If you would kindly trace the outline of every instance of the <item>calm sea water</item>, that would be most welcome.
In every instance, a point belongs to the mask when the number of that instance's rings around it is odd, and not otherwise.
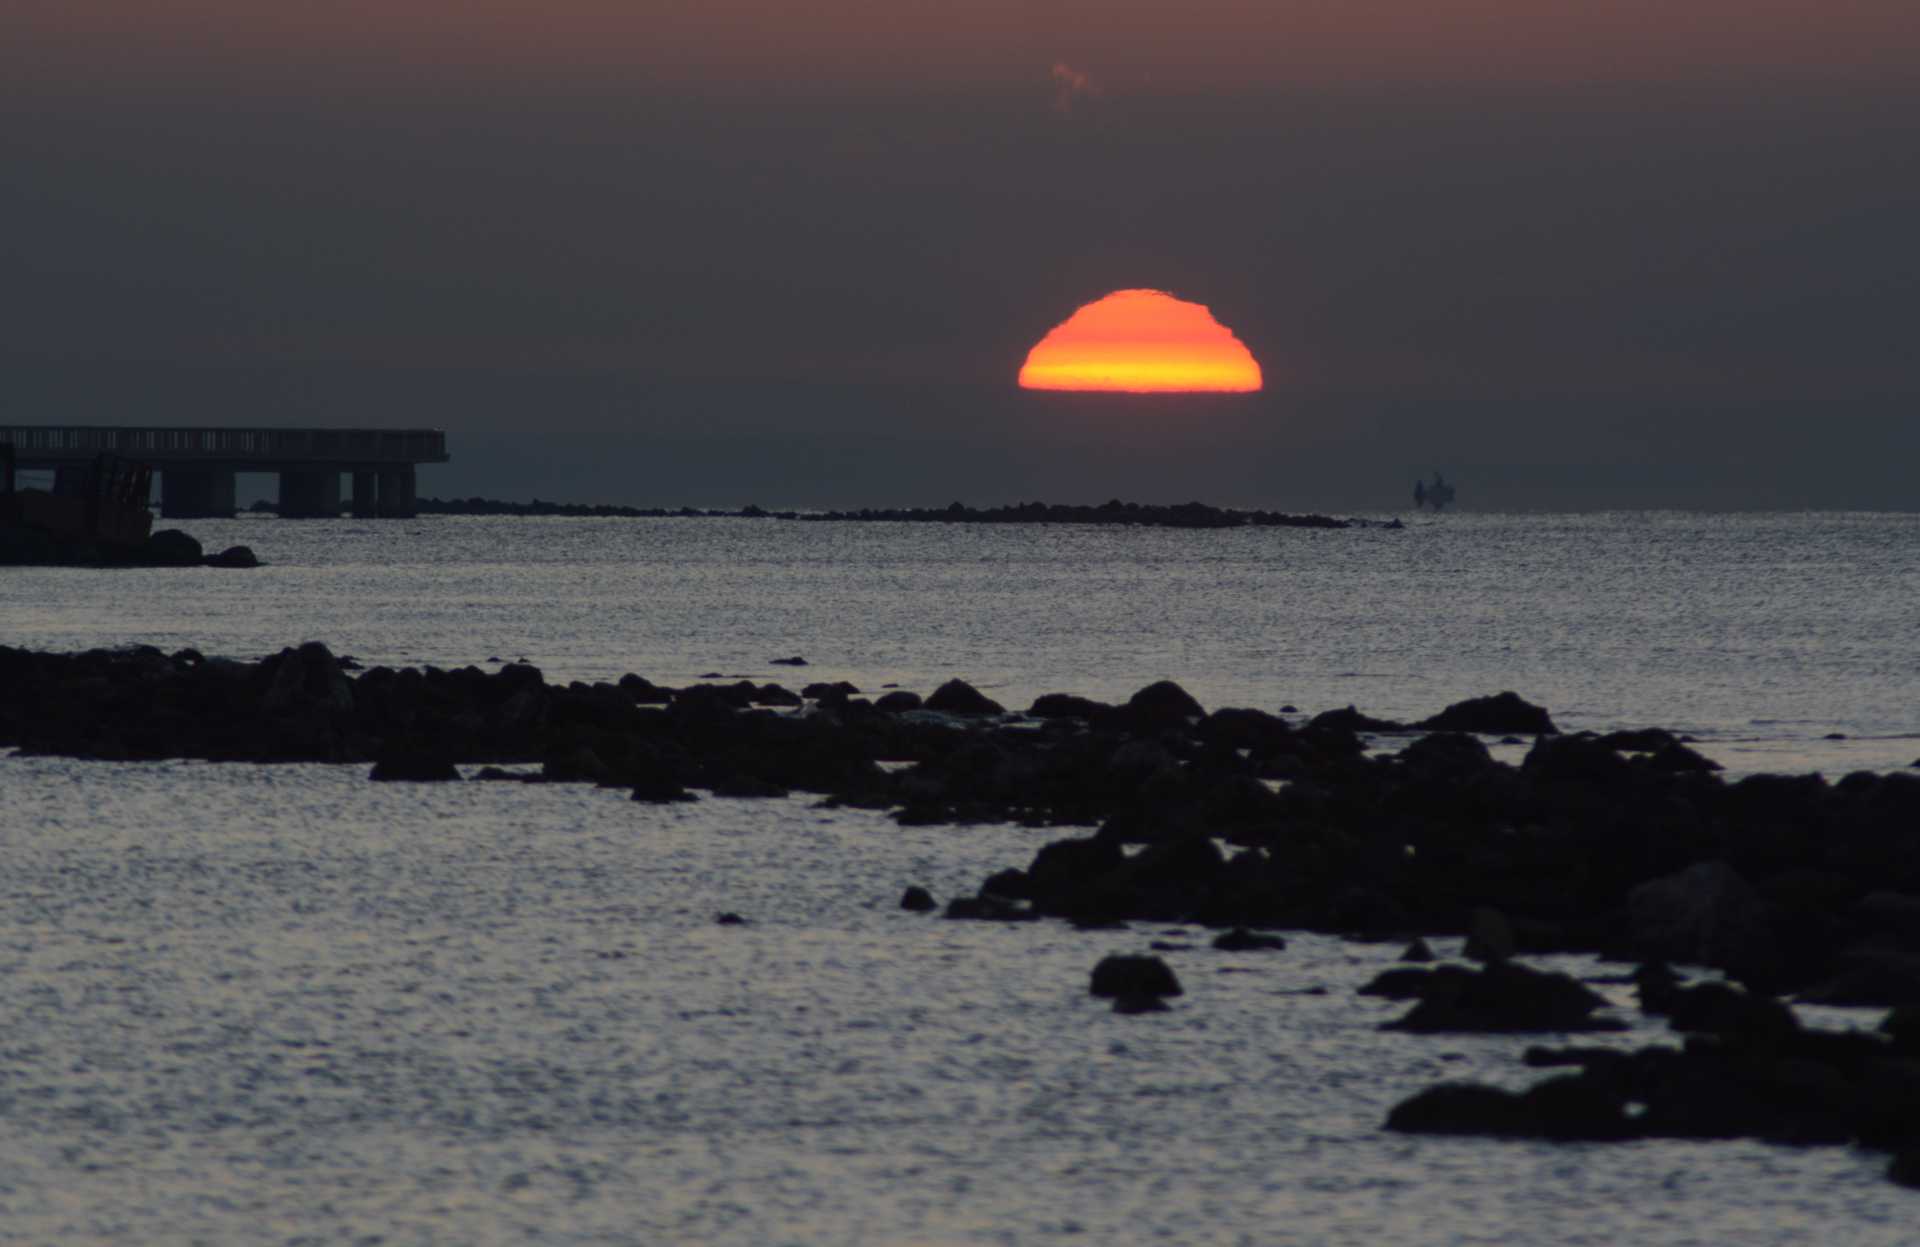
[[[373,786],[361,767],[102,764],[6,757],[0,769],[0,1242],[859,1243],[1911,1243],[1915,1206],[1871,1153],[1734,1144],[1533,1145],[1393,1137],[1378,1130],[1389,1105],[1441,1077],[1524,1084],[1523,1039],[1380,1034],[1397,1007],[1351,994],[1399,950],[1302,935],[1282,954],[1217,954],[1202,933],[943,923],[893,907],[908,882],[947,897],[1030,855],[1047,833],[1003,827],[901,829],[873,812],[815,809],[807,799],[646,807],[586,786]],[[672,521],[207,522],[190,525],[209,546],[251,543],[271,565],[253,572],[0,569],[0,641],[59,650],[138,642],[250,657],[316,637],[371,664],[531,659],[555,679],[641,674],[672,684],[706,673],[930,688],[958,673],[1012,706],[1052,689],[1112,698],[1172,676],[1206,702],[1421,717],[1460,697],[1514,688],[1573,728],[1660,725],[1691,731],[1732,770],[1893,768],[1920,757],[1920,516],[1449,516],[1404,530],[1197,532]],[[1121,1019],[1084,993],[1093,962],[1158,938],[1194,946],[1168,955],[1189,990],[1168,1015]],[[1877,1014],[1827,1010],[1817,1021],[1872,1026]]]

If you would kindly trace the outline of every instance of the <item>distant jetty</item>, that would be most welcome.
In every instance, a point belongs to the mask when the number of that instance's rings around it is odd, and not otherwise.
[[[870,508],[822,511],[768,510],[752,504],[736,510],[692,508],[641,508],[601,504],[556,503],[537,500],[521,503],[479,498],[441,500],[424,496],[417,501],[420,514],[547,517],[627,518],[734,518],[809,521],[872,521],[995,524],[1093,524],[1208,529],[1246,527],[1282,527],[1328,529],[1359,527],[1401,527],[1398,520],[1382,523],[1320,515],[1216,507],[1197,502],[1163,505],[1111,501],[1095,506],[1031,502],[979,509],[956,502],[940,508]]]

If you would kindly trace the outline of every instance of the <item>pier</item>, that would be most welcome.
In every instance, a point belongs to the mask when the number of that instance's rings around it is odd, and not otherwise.
[[[412,518],[417,512],[416,466],[448,461],[443,430],[410,429],[70,426],[0,426],[0,445],[10,445],[15,468],[54,471],[54,493],[79,489],[92,465],[103,454],[152,466],[160,475],[161,516],[168,518],[232,517],[236,509],[235,477],[240,471],[278,474],[278,514],[288,518],[334,517],[345,511],[358,518]],[[350,495],[343,508],[342,475],[351,477]]]

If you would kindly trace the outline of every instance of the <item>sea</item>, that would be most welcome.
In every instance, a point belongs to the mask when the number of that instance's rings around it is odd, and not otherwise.
[[[57,1244],[1300,1244],[1399,1247],[1432,1244],[1911,1244],[1920,1238],[1920,1196],[1886,1181],[1884,1154],[1749,1143],[1554,1144],[1401,1136],[1381,1129],[1392,1104],[1442,1079],[1527,1086],[1526,1036],[1412,1036],[1377,1029],[1405,1007],[1354,994],[1401,948],[1293,932],[1283,952],[1219,953],[1200,928],[950,922],[897,907],[908,884],[952,898],[1064,833],[1005,825],[898,827],[884,812],[825,808],[809,796],[651,806],[587,785],[370,784],[364,766],[101,762],[0,755],[0,1242]],[[1118,701],[1156,679],[1175,679],[1209,707],[1248,706],[1303,716],[1351,704],[1377,717],[1416,721],[1462,698],[1510,690],[1548,708],[1563,731],[1661,726],[1687,734],[1729,773],[1891,771],[1920,761],[1920,514],[1452,513],[1338,530],[1141,528],[709,519],[222,520],[186,524],[210,550],[246,543],[265,561],[258,570],[0,568],[0,643],[58,652],[141,644],[250,659],[313,639],[368,666],[537,664],[549,679],[849,681],[868,693],[965,679],[1013,710],[1052,690]],[[1118,1016],[1086,990],[1094,962],[1156,941],[1187,989],[1164,1015]],[[1635,1046],[1672,1039],[1617,983],[1598,983],[1632,1031],[1583,1041]],[[1870,1029],[1875,1010],[1801,1009],[1810,1023]],[[1600,981],[1623,968],[1568,956],[1538,963]]]

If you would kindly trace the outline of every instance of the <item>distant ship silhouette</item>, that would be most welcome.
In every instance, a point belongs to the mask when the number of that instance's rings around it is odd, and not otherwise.
[[[1429,505],[1435,512],[1441,511],[1455,499],[1455,488],[1445,481],[1442,475],[1436,470],[1431,485],[1417,480],[1413,492],[1416,509]]]

